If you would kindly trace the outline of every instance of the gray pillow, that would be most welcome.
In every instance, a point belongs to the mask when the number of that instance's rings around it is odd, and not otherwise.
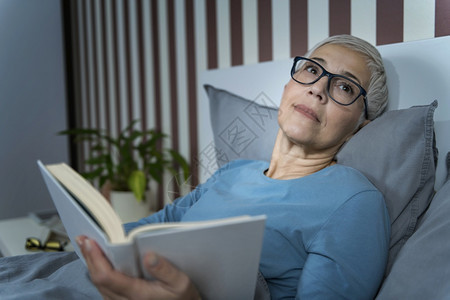
[[[437,156],[434,140],[434,123],[433,118],[435,109],[437,105],[437,100],[429,105],[413,107],[408,109],[389,111],[367,125],[343,146],[337,156],[338,163],[352,167],[362,172],[384,195],[391,222],[391,235],[389,257],[386,274],[388,274],[394,260],[400,249],[414,231],[419,217],[426,209],[434,193],[435,171]]]
[[[271,156],[272,150],[278,130],[277,109],[258,104],[256,101],[250,101],[221,89],[217,89],[209,85],[204,86],[210,100],[210,115],[214,138],[216,157],[219,166],[236,159],[252,159],[269,161]]]
[[[450,181],[448,181],[450,152],[447,155],[447,180],[434,197],[428,209],[421,220],[415,232],[408,240],[402,248],[397,257],[389,275],[385,280],[379,293],[376,299],[448,299],[450,292],[450,286],[449,282],[450,274],[450,220],[449,216],[450,210]]]
[[[437,106],[437,100],[429,105],[394,111],[389,111],[363,128],[343,146],[337,156],[338,163],[352,167],[362,172],[384,195],[391,219],[391,238],[387,274],[399,250],[414,231],[418,219],[427,207],[434,192],[435,169],[437,152],[434,146],[434,124],[433,119],[434,111]],[[271,153],[278,127],[276,110],[256,103],[220,89],[205,84],[206,91],[209,97],[211,120],[219,165],[236,158],[270,160]],[[259,112],[260,121],[258,126],[256,117],[250,112]],[[235,145],[227,141],[226,137],[233,137]],[[238,132],[242,133],[241,137],[232,136]]]

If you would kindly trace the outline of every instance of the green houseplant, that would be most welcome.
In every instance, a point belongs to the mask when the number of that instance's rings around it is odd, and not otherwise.
[[[92,181],[97,180],[100,187],[107,183],[110,185],[111,190],[118,191],[132,191],[137,201],[145,200],[145,192],[148,188],[150,179],[161,183],[162,174],[167,170],[174,176],[180,176],[179,168],[181,169],[184,179],[187,180],[189,173],[189,166],[186,160],[176,151],[172,149],[162,148],[162,142],[166,135],[160,132],[153,130],[142,130],[136,129],[136,124],[139,120],[134,120],[115,137],[107,133],[106,130],[99,129],[81,128],[62,131],[58,134],[74,136],[76,142],[81,142],[85,141],[89,142],[91,151],[90,156],[84,163],[91,166],[91,170],[82,174],[87,179]]]

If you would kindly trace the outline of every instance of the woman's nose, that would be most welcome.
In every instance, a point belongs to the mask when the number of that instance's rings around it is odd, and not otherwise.
[[[328,98],[325,96],[327,95],[328,77],[326,76],[321,77],[318,81],[311,85],[310,89],[310,93],[315,96],[318,97],[320,101],[323,101]]]

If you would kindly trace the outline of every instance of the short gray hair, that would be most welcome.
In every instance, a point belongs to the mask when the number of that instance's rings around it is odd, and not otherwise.
[[[304,55],[308,57],[317,49],[327,44],[337,44],[358,52],[365,56],[367,59],[367,65],[371,74],[369,85],[367,92],[367,103],[368,119],[371,121],[383,113],[387,105],[388,99],[388,91],[386,73],[380,53],[378,51],[373,45],[366,41],[357,37],[350,35],[336,35],[327,38],[317,44]]]

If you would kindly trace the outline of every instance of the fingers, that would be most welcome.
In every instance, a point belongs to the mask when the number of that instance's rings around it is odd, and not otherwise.
[[[188,276],[184,273],[171,264],[168,260],[160,256],[153,252],[148,252],[144,258],[144,265],[148,272],[157,280],[156,282],[164,286],[166,290],[171,292],[175,295],[183,295],[183,299],[199,299],[199,295],[195,287]]]
[[[105,299],[126,299],[122,294],[123,287],[129,285],[130,278],[114,270],[100,248],[95,241],[82,236],[77,237],[77,242],[85,259],[90,275],[91,280]]]
[[[112,270],[112,267],[95,241],[89,239],[86,237],[82,236],[77,238],[77,242],[86,261],[89,270],[94,271],[97,273],[108,272]]]
[[[184,280],[187,276],[172,265],[169,261],[153,252],[148,252],[144,258],[144,265],[148,272],[156,279],[160,281],[165,284],[169,284],[180,280]]]

